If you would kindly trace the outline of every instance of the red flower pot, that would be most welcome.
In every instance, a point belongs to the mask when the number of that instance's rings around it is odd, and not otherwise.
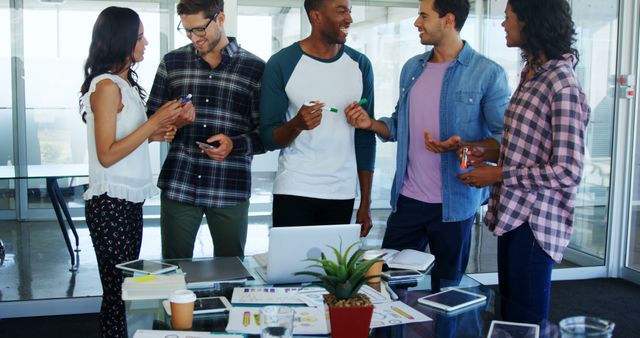
[[[373,312],[373,306],[341,307],[333,307],[329,306],[331,333],[332,338],[366,338],[369,336],[370,324]]]

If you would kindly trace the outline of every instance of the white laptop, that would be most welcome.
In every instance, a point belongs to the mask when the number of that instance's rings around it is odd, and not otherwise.
[[[327,245],[340,249],[341,239],[343,252],[352,244],[360,241],[360,224],[342,224],[340,225],[304,226],[288,227],[277,227],[271,229],[269,237],[269,250],[266,255],[266,262],[257,255],[256,260],[261,265],[267,264],[256,269],[261,278],[270,284],[304,283],[314,281],[314,277],[303,275],[295,276],[295,272],[308,270],[321,272],[321,269],[307,269],[313,262],[303,261],[307,258],[320,258],[322,251],[328,259],[334,259],[334,253]],[[360,244],[351,251],[359,249]]]

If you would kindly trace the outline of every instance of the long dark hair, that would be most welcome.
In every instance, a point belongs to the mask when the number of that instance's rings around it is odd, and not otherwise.
[[[555,59],[561,59],[563,54],[568,53],[572,53],[579,61],[579,53],[573,46],[576,41],[576,35],[575,26],[571,16],[571,9],[569,3],[565,0],[509,0],[512,11],[516,14],[520,22],[524,23],[522,30],[525,44],[521,47],[523,60],[531,66],[539,66],[543,63],[540,57],[542,53],[548,60]]]
[[[138,75],[132,68],[135,63],[134,51],[138,38],[138,32],[141,21],[137,13],[131,9],[111,6],[105,9],[100,13],[93,27],[92,38],[87,59],[84,68],[85,79],[81,87],[81,94],[84,95],[89,89],[91,82],[95,77],[105,73],[119,74],[129,66],[127,77],[130,84],[137,89],[142,101],[146,99],[146,93],[137,81]],[[86,121],[86,112],[84,107],[80,107],[83,121]]]

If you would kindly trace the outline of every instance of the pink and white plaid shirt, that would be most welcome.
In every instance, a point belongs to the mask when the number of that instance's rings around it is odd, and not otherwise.
[[[506,110],[501,149],[498,165],[502,166],[503,182],[492,187],[485,223],[498,237],[528,222],[538,243],[555,262],[560,262],[571,237],[576,191],[582,175],[584,151],[584,136],[590,113],[590,108],[578,82],[573,67],[577,60],[573,54],[565,54],[561,60],[550,60],[539,68],[532,79],[524,81],[527,68],[523,70],[519,87],[514,93]]]

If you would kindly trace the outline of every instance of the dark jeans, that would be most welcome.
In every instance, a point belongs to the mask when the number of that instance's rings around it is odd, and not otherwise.
[[[353,211],[354,199],[344,200],[337,200],[321,199],[291,195],[273,194],[273,227],[315,225],[350,224]]]
[[[397,205],[397,211],[391,214],[387,222],[387,227],[381,248],[389,248],[399,250],[410,248],[420,251],[425,251],[428,244],[431,253],[435,256],[435,262],[431,272],[431,283],[433,292],[439,291],[441,287],[454,286],[458,285],[466,269],[469,256],[471,236],[471,229],[476,216],[457,222],[442,222],[442,204],[433,204],[420,201],[400,195]]]
[[[539,246],[528,223],[524,223],[517,228],[498,237],[498,268],[499,288],[501,295],[502,316],[506,321],[524,322],[536,324],[549,318],[550,284],[553,261],[549,255]]]

